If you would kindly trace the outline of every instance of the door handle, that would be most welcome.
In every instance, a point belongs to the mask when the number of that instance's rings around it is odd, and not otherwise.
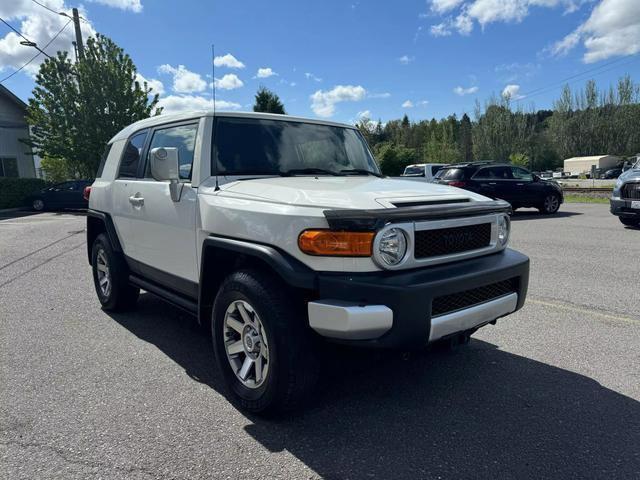
[[[515,185],[519,186],[523,186],[525,184],[523,183],[518,183]]]
[[[144,198],[142,197],[137,196],[138,194],[129,197],[129,202],[135,207],[140,207],[144,205]]]
[[[496,182],[489,182],[489,185],[496,185]]]

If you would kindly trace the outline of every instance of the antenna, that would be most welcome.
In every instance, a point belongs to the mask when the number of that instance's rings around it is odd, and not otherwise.
[[[217,153],[215,149],[215,138],[216,116],[215,118],[216,110],[216,103],[215,70],[215,44],[211,44],[212,54],[212,80],[211,84],[212,90],[213,112],[213,117],[212,146],[211,150],[212,154],[212,162],[214,170],[215,180],[215,187],[214,191],[220,190],[218,180],[218,165]]]

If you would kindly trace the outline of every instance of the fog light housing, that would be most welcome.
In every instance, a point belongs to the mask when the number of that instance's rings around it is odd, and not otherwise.
[[[377,257],[385,264],[389,266],[394,266],[399,264],[405,257],[408,243],[406,234],[401,228],[390,228],[383,232],[378,240],[376,249]]]
[[[501,215],[498,219],[497,226],[497,235],[499,243],[503,247],[507,245],[509,239],[510,231],[510,221],[509,217],[505,215]]]

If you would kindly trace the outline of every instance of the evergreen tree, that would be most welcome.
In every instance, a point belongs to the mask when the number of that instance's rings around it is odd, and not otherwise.
[[[465,113],[462,117],[460,123],[460,129],[459,146],[461,161],[465,162],[469,162],[473,160],[473,150],[472,129],[472,125],[469,116]]]
[[[284,107],[277,94],[271,91],[264,86],[260,86],[255,96],[255,103],[253,107],[253,112],[260,112],[280,114],[286,114]]]

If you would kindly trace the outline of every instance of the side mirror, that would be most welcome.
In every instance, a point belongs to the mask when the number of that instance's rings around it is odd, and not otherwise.
[[[160,181],[170,181],[169,186],[171,198],[174,202],[180,201],[183,185],[180,181],[179,172],[179,158],[178,149],[174,147],[157,147],[150,150],[150,164],[151,174],[154,179]]]

